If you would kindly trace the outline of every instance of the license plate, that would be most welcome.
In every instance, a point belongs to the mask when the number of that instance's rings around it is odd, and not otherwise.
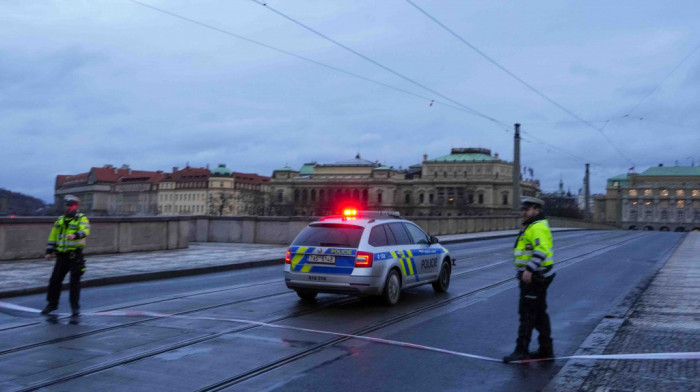
[[[335,256],[325,255],[310,255],[308,261],[310,263],[331,264],[335,264]]]

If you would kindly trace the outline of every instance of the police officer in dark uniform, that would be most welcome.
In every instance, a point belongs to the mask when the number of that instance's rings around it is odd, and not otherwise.
[[[54,224],[48,239],[45,257],[47,261],[51,260],[55,252],[56,260],[49,283],[47,297],[48,304],[40,313],[47,314],[57,309],[60,296],[61,286],[66,274],[70,271],[70,303],[73,316],[78,316],[80,307],[80,279],[85,270],[83,251],[87,237],[90,233],[90,225],[86,216],[78,211],[79,198],[69,195],[65,197],[65,214],[59,218]]]
[[[533,197],[522,197],[521,212],[524,227],[519,233],[514,250],[514,262],[517,269],[520,290],[519,309],[520,322],[515,350],[511,354],[504,357],[502,361],[506,362],[529,359],[545,359],[554,357],[551,335],[550,319],[546,311],[547,307],[546,301],[547,289],[556,275],[552,273],[553,261],[553,248],[551,231],[543,213],[544,203],[541,199]],[[539,349],[532,353],[528,352],[530,342],[533,329],[537,329],[538,333]]]

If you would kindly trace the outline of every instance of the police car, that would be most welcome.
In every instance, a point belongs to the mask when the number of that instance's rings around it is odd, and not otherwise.
[[[302,300],[312,300],[319,292],[369,296],[376,295],[381,296],[386,304],[394,305],[398,302],[401,290],[430,283],[437,292],[446,292],[450,283],[452,260],[447,250],[439,244],[436,237],[428,235],[415,224],[400,217],[397,213],[349,210],[340,215],[327,216],[310,224],[300,232],[286,252],[284,274],[287,287],[296,291]]]

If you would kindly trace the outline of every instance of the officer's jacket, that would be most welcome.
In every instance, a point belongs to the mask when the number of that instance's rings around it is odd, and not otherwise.
[[[63,252],[69,252],[85,246],[86,238],[90,233],[90,225],[86,215],[79,213],[73,218],[61,216],[54,224],[48,239],[46,253]],[[66,238],[69,234],[74,234],[75,238],[71,241]]]
[[[538,272],[545,273],[552,269],[553,259],[553,247],[551,231],[547,219],[544,219],[533,222],[520,232],[514,250],[514,262],[519,271],[527,270],[531,272]]]

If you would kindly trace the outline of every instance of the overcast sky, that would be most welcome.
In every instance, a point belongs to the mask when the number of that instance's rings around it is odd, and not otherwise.
[[[449,153],[451,147],[485,147],[509,161],[513,160],[512,123],[523,124],[522,165],[532,168],[544,191],[555,190],[560,179],[575,193],[582,185],[585,163],[591,163],[592,192],[604,192],[605,178],[650,166],[700,163],[700,49],[699,1],[503,1],[413,0],[419,7],[523,80],[589,124],[583,123],[521,84],[403,0],[368,1],[354,0],[267,0],[267,7],[248,0],[209,1],[143,0],[146,4],[215,28],[219,31],[125,0],[5,0],[0,3],[0,144],[3,148],[0,187],[51,201],[56,174],[77,174],[105,164],[129,164],[133,169],[170,171],[173,166],[213,167],[222,162],[233,170],[268,175],[286,165],[298,170],[304,162],[328,163],[353,158],[358,151],[363,158],[396,167],[419,163],[425,153],[432,159]],[[236,38],[228,32],[406,91],[399,91]],[[404,79],[291,22],[275,11],[304,24],[401,75]],[[499,122],[472,114],[469,107]]]

